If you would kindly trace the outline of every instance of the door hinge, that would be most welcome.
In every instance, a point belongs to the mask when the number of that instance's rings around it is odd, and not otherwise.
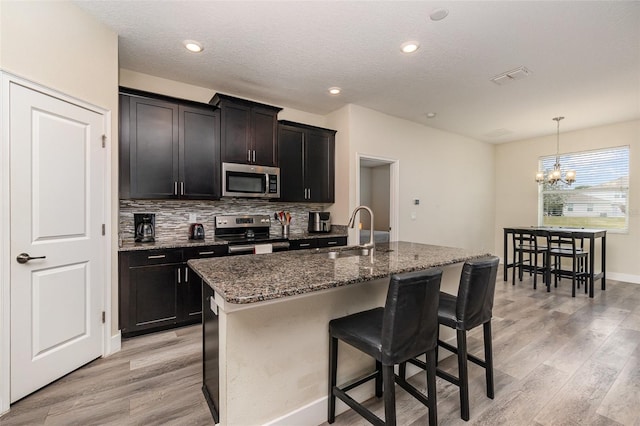
[[[102,311],[102,323],[104,324],[106,321],[106,312],[104,311]]]
[[[106,225],[104,224],[102,224],[102,235],[104,236],[106,232]]]
[[[102,147],[105,148],[106,146],[106,139],[107,139],[106,135],[103,134],[102,137]]]

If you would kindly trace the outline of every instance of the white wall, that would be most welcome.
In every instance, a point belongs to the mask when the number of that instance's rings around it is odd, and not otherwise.
[[[207,88],[196,86],[181,82],[158,77],[125,69],[120,69],[119,82],[120,86],[164,95],[204,103],[208,103],[217,91],[215,88]],[[278,115],[278,120],[287,120],[322,127],[326,127],[326,120],[324,116],[305,112],[289,108],[283,108]],[[268,103],[263,100],[250,99],[260,103]],[[222,92],[225,94],[233,96],[238,96],[232,93]]]
[[[371,209],[375,212],[374,219],[374,229],[378,231],[388,231],[390,224],[390,166],[388,165],[384,165],[371,168],[371,184],[372,188]]]
[[[372,190],[372,168],[366,167],[360,167],[360,203],[358,204],[369,206],[373,209]],[[362,225],[362,229],[370,229],[370,219],[369,215],[365,214],[359,215],[359,220]],[[378,217],[376,216],[374,219]]]
[[[348,132],[348,141],[341,141],[336,150],[336,202],[331,211],[346,215],[355,207],[356,153],[399,160],[399,240],[409,241],[473,249],[483,249],[493,253],[494,217],[494,147],[488,144],[393,117],[355,105],[349,105],[330,117],[330,122],[339,125]],[[413,206],[413,199],[420,199],[420,206]],[[415,212],[415,221],[410,217]]]
[[[630,145],[629,218],[629,232],[625,234],[609,232],[607,238],[607,271],[611,278],[640,283],[640,263],[637,256],[640,251],[640,185],[640,175],[638,167],[640,163],[640,120],[621,123],[569,132],[560,132],[560,153],[582,151],[627,145]],[[537,224],[538,186],[535,182],[535,174],[538,169],[538,157],[556,153],[556,135],[497,145],[495,158],[496,168],[496,222],[494,240],[497,253],[502,257],[503,249],[503,227]],[[579,184],[579,175],[575,184]]]

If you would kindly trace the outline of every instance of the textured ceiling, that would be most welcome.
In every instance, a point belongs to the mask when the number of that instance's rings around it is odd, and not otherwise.
[[[443,2],[367,1],[132,1],[88,0],[75,3],[118,33],[120,67],[272,104],[324,115],[351,103],[483,141],[498,143],[556,133],[552,117],[564,115],[561,131],[572,130],[640,118],[640,1],[470,1]],[[527,78],[501,86],[492,83],[489,78],[523,65],[532,72]],[[187,52],[181,44],[184,39],[196,39],[206,47],[200,55]],[[422,47],[413,55],[402,54],[398,47],[407,40],[418,40]],[[429,14],[437,8],[447,8],[450,14],[442,21],[430,21]],[[333,85],[343,88],[340,96],[330,96],[326,90]],[[437,112],[436,118],[427,119],[426,112]]]

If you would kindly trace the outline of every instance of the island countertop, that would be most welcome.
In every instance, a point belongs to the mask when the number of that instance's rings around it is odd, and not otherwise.
[[[229,304],[248,304],[314,292],[387,277],[392,274],[407,272],[452,264],[490,255],[489,253],[482,251],[406,242],[377,243],[373,255],[328,258],[327,251],[347,251],[355,247],[345,247],[329,249],[303,250],[256,255],[249,255],[189,260],[188,265]]]

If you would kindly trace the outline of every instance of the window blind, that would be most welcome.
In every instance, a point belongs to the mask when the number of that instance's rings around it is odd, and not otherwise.
[[[629,159],[629,146],[562,154],[559,158],[562,171],[576,170],[576,180],[571,186],[560,182],[552,186],[546,182],[540,187],[539,198],[539,224],[547,226],[559,226],[592,228],[624,231],[628,229],[629,160]],[[556,161],[556,155],[540,157],[539,166],[546,176],[553,168]]]

